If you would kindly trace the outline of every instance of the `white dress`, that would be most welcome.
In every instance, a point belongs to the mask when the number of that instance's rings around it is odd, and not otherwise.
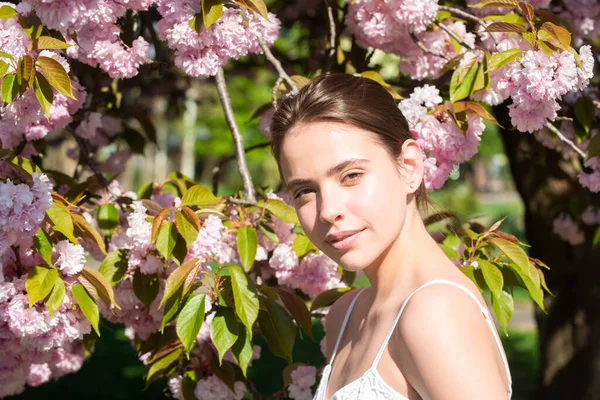
[[[494,332],[496,329],[487,309],[468,289],[453,281],[439,279],[430,281],[421,286],[411,293],[404,302],[394,322],[370,368],[357,379],[347,384],[336,391],[329,400],[409,400],[406,396],[397,392],[385,382],[377,370],[377,366],[401,315],[411,297],[420,290],[430,285],[438,283],[444,283],[452,285],[466,292],[477,304],[480,308],[490,329],[502,356],[508,379],[509,392],[507,396],[510,400],[512,393],[512,382],[508,363],[499,338]],[[325,400],[326,389],[334,360],[344,331],[356,301],[364,289],[364,287],[353,299],[347,311],[336,342],[330,362],[324,368],[321,380],[317,389],[314,400]]]

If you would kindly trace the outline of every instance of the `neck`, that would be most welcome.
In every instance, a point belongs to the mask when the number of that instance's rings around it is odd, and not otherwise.
[[[375,303],[382,303],[393,297],[402,296],[409,291],[413,291],[423,273],[422,269],[423,261],[427,254],[435,254],[439,248],[428,232],[416,208],[413,208],[407,215],[402,229],[397,239],[387,251],[383,253],[377,261],[364,269],[365,273],[370,281]]]

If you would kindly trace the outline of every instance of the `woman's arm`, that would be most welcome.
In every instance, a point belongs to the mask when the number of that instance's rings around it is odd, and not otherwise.
[[[497,344],[480,308],[473,299],[461,290],[449,285],[432,285],[421,290],[413,296],[407,305],[396,329],[395,336],[390,351],[410,384],[424,399],[463,400],[475,399],[506,400],[508,395],[507,379],[504,367],[497,362],[501,356]]]

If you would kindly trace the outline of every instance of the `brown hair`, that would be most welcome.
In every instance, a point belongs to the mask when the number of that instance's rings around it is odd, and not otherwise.
[[[349,74],[330,74],[319,76],[315,78],[294,96],[290,96],[281,100],[272,118],[270,126],[270,131],[272,138],[271,146],[273,154],[279,165],[281,146],[286,135],[293,127],[302,122],[330,121],[353,125],[374,133],[374,137],[387,151],[394,161],[401,156],[403,141],[413,138],[406,120],[396,104],[390,93],[374,80]],[[417,204],[421,210],[427,210],[427,198],[425,189],[422,183],[415,193]]]

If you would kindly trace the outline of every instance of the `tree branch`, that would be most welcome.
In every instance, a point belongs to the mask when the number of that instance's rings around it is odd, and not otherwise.
[[[571,148],[585,160],[588,158],[587,154],[577,147],[575,143],[574,143],[563,135],[558,128],[555,127],[552,123],[548,122],[545,127],[557,136],[557,137]]]
[[[475,50],[475,47],[465,42],[454,32],[450,29],[444,25],[436,22],[435,24],[444,31],[455,40],[464,47],[468,48],[470,50]]]
[[[244,151],[243,140],[235,119],[225,80],[223,69],[220,67],[215,78],[219,95],[226,120],[231,132],[235,146],[238,169],[242,178],[244,189],[244,194],[247,201],[252,203],[256,201],[255,192],[250,173],[248,168]]]
[[[279,87],[283,81],[283,77],[280,76],[276,81],[272,89],[272,105],[275,110],[277,109],[277,92]]]
[[[454,15],[474,22],[485,28],[484,29],[488,27],[485,21],[478,17],[465,11],[456,8],[445,6],[439,5],[439,10],[447,11]],[[496,37],[490,32],[485,32],[488,33],[496,45],[498,44]]]
[[[438,54],[427,48],[423,45],[423,44],[416,36],[412,31],[410,35],[413,41],[417,46],[419,49],[425,53],[433,55],[437,57],[440,57],[446,60],[447,60],[447,56],[440,54]]]
[[[337,41],[336,28],[336,22],[333,14],[333,10],[331,6],[330,0],[324,0],[326,4],[330,28],[330,33],[329,44],[330,46],[327,63],[327,71],[331,71],[331,65],[336,56],[336,50],[337,46],[336,45]]]
[[[267,59],[268,59],[278,72],[279,76],[283,78],[291,89],[291,93],[297,93],[298,89],[295,83],[285,71],[279,61],[272,53],[266,44],[261,36],[257,35],[258,42]]]

